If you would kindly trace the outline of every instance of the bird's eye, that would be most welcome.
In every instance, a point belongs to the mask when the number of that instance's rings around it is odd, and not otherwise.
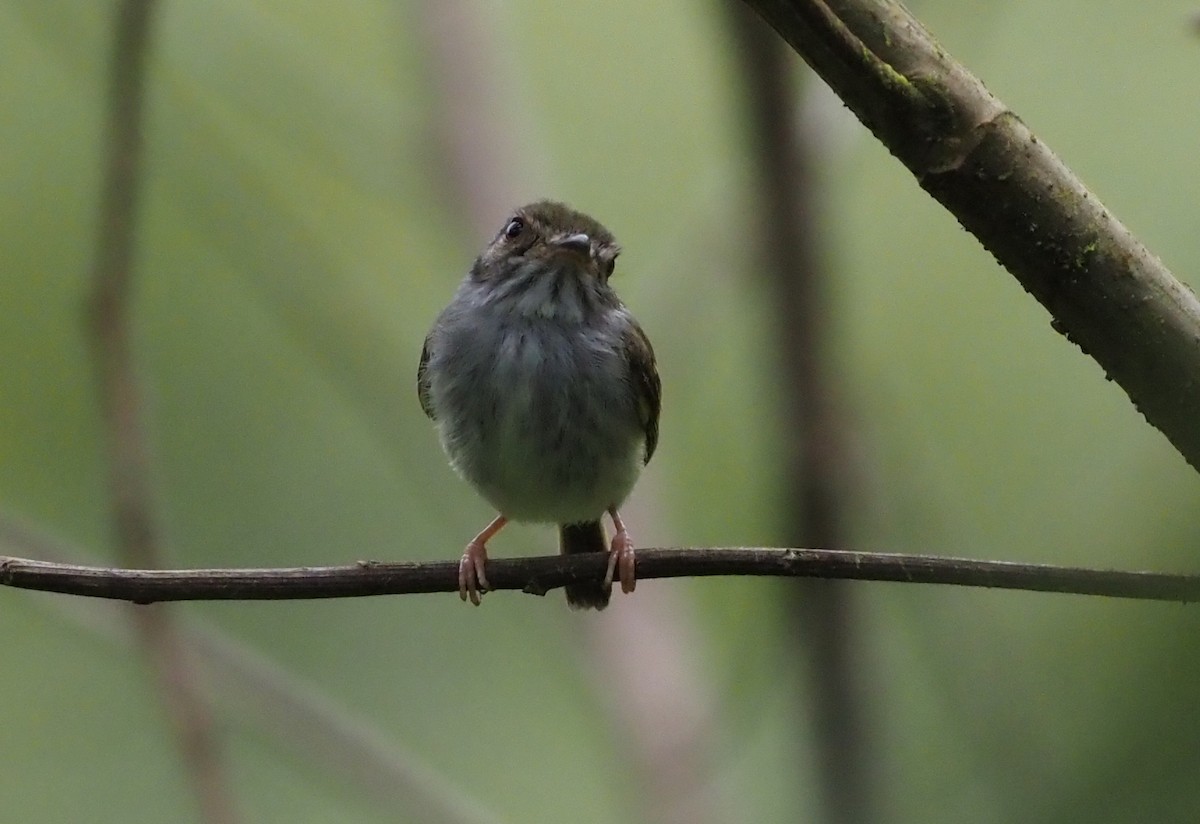
[[[605,267],[605,278],[611,277],[614,271],[616,262],[615,258],[611,258],[607,263]]]
[[[525,227],[525,222],[519,217],[514,217],[509,221],[504,230],[503,233],[507,239],[512,240],[520,236]]]

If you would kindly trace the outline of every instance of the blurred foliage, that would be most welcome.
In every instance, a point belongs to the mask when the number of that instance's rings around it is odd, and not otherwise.
[[[137,263],[137,337],[153,427],[159,500],[176,564],[262,566],[345,562],[362,558],[450,558],[491,513],[447,468],[412,388],[422,336],[484,238],[469,237],[444,196],[417,3],[165,2],[155,23]],[[1195,569],[1200,493],[1194,474],[1095,365],[1050,329],[1047,316],[823,91],[810,87],[805,110],[821,142],[824,254],[832,269],[838,367],[860,444],[862,509],[853,517],[855,543],[864,548],[1133,568]],[[518,72],[505,80],[550,171],[547,193],[598,215],[625,245],[621,291],[656,343],[664,380],[663,444],[642,485],[635,535],[648,545],[770,544],[784,503],[775,491],[772,342],[763,338],[767,296],[754,272],[753,209],[733,58],[715,4],[479,2],[478,8]],[[1195,741],[1200,734],[1200,619],[1191,608],[1093,599],[869,584],[858,586],[889,822],[1193,821],[1200,817]],[[462,795],[505,821],[627,821],[638,812],[635,785],[580,637],[589,616],[569,615],[560,600],[497,595],[476,611],[447,596],[304,603],[191,605],[186,612],[236,635],[402,747]],[[4,0],[0,5],[0,508],[104,558],[111,558],[94,390],[80,321],[94,231],[112,3]],[[1194,207],[1200,176],[1197,41],[1184,2],[1008,1],[981,10],[946,0],[914,5],[945,45],[1030,124],[1177,274],[1200,270]],[[184,821],[194,813],[178,759],[136,651],[97,634],[58,598],[0,592],[0,618],[9,639],[0,673],[3,818],[16,821]],[[677,581],[706,648],[694,651],[716,697],[718,807],[730,820],[771,821],[813,814],[811,760],[771,581]],[[397,820],[228,713],[237,795],[254,821]],[[497,553],[549,551],[552,529],[506,532]]]

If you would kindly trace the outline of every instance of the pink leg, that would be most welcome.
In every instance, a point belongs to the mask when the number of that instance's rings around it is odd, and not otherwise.
[[[623,593],[632,593],[636,587],[635,566],[635,548],[616,507],[611,507],[607,510],[614,524],[615,533],[612,539],[608,566],[605,578],[605,586],[611,586],[615,577],[619,578]]]
[[[485,574],[486,552],[486,542],[501,530],[509,520],[505,516],[499,515],[482,531],[469,542],[460,560],[458,577],[460,598],[465,601],[469,598],[472,603],[477,606],[481,603],[480,590],[488,591],[489,587]]]

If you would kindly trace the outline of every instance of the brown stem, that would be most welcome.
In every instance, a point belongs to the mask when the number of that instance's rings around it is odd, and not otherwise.
[[[199,620],[178,617],[177,628],[231,719],[315,770],[343,781],[350,791],[382,811],[391,820],[414,821],[424,824],[498,824],[499,818],[469,798],[460,782],[425,765],[421,758],[381,732],[377,722],[354,713],[249,645]],[[55,599],[58,612],[76,622],[80,628],[102,639],[128,644],[132,641],[126,604],[101,599]],[[20,552],[63,563],[81,556],[82,550],[24,522],[0,512],[0,550]]]
[[[1194,468],[1200,469],[1200,348],[1200,302],[1118,221],[1044,143],[943,48],[901,4],[892,0],[746,0],[812,67],[889,150],[910,169],[921,186],[950,211],[1051,314],[1053,327],[1098,362],[1107,376],[1118,383],[1149,422],[1161,430]]]
[[[156,3],[151,0],[124,0],[118,7],[112,56],[107,127],[107,148],[89,318],[100,401],[107,442],[111,508],[118,546],[123,558],[132,566],[157,566],[161,557],[160,539],[152,513],[148,451],[140,420],[140,400],[132,353],[129,318],[137,200],[139,188],[145,68],[151,22]],[[144,651],[156,675],[167,712],[196,795],[203,820],[219,824],[238,821],[214,736],[210,709],[197,688],[188,655],[168,613],[161,607],[137,610],[134,617]]]
[[[753,150],[755,181],[753,202],[758,208],[760,262],[752,268],[765,274],[771,294],[784,426],[779,433],[787,503],[783,539],[801,545],[839,547],[846,543],[843,527],[850,508],[845,477],[848,460],[844,416],[837,408],[829,334],[829,279],[819,246],[820,188],[814,170],[818,164],[809,134],[797,118],[798,85],[791,51],[765,24],[740,4],[730,4],[730,25],[746,88],[748,134]],[[825,820],[845,824],[875,820],[871,754],[860,663],[856,660],[858,620],[852,593],[841,581],[805,581],[789,592],[788,607],[808,663],[802,670],[805,714],[812,726]]]
[[[588,624],[586,661],[605,675],[594,681],[612,718],[613,742],[636,779],[636,792],[625,794],[640,819],[660,823],[686,821],[697,824],[721,819],[715,811],[711,762],[713,731],[703,710],[683,697],[706,695],[699,670],[672,663],[692,660],[680,639],[690,637],[691,621],[687,611],[640,599],[637,608]],[[493,4],[474,0],[440,0],[413,6],[427,34],[424,40],[434,94],[433,121],[438,133],[444,187],[475,236],[482,239],[494,233],[521,193],[543,195],[538,182],[551,178],[545,167],[548,153],[539,150],[537,117],[525,109],[520,79]],[[638,490],[638,509],[651,512],[655,494],[644,479]],[[672,699],[656,702],[653,698],[666,694]]]
[[[441,0],[435,3],[417,3],[412,12],[419,16],[426,35],[423,40],[430,69],[430,82],[433,92],[433,119],[445,191],[452,199],[456,211],[465,218],[474,238],[490,237],[515,205],[516,192],[539,176],[534,152],[523,151],[520,142],[525,135],[513,124],[523,122],[523,118],[512,116],[522,103],[512,91],[514,71],[497,30],[496,9],[476,0]]]
[[[1200,601],[1200,575],[1142,571],[1109,570],[926,555],[767,547],[639,548],[637,555],[638,579],[725,576],[757,576],[835,579],[952,585],[1179,602]],[[48,562],[0,555],[0,586],[129,601],[139,604],[178,600],[283,600],[458,592],[458,561],[364,563],[342,566],[254,569],[198,569],[184,570],[128,569]],[[494,559],[487,561],[487,576],[493,590],[516,590],[537,596],[583,579],[601,580],[606,571],[607,558],[601,554]]]

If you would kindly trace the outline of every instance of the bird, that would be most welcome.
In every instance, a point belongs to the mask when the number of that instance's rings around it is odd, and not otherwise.
[[[451,465],[499,514],[465,546],[458,568],[459,597],[478,606],[489,587],[486,575],[487,544],[509,521],[558,524],[561,553],[608,552],[605,578],[566,584],[566,600],[573,609],[606,608],[615,579],[626,594],[636,588],[635,547],[619,511],[658,446],[661,382],[651,342],[609,283],[621,250],[611,232],[596,220],[558,201],[542,200],[515,209],[474,262],[425,338],[417,371],[418,395],[422,409],[432,421]],[[608,545],[601,520],[607,513],[615,532]]]

